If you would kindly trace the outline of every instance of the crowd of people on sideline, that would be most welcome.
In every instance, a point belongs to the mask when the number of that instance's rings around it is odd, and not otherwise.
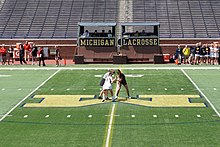
[[[214,42],[210,44],[203,44],[200,42],[198,43],[196,43],[195,46],[190,46],[186,45],[183,47],[182,47],[179,45],[178,45],[175,53],[173,59],[175,60],[176,64],[185,64],[198,65],[202,64],[213,65],[219,65],[219,46],[218,42]]]
[[[107,73],[105,74],[104,75],[100,83],[100,86],[102,86],[102,89],[99,95],[99,99],[102,99],[102,102],[106,102],[104,101],[109,100],[111,99],[108,96],[108,91],[110,92],[112,99],[113,103],[114,102],[117,100],[122,84],[125,87],[127,95],[127,98],[131,98],[130,95],[127,82],[125,76],[119,68],[116,72],[117,74],[118,75],[114,76],[115,72],[113,69],[109,69]],[[113,95],[112,84],[115,83],[117,84],[116,88],[116,92],[114,96],[114,93]],[[114,77],[116,78],[113,78]]]
[[[32,65],[36,65],[41,66],[41,65],[46,66],[45,61],[45,53],[43,47],[37,47],[36,44],[29,43],[27,40],[24,44],[18,44],[14,49],[12,45],[7,49],[4,43],[0,48],[0,61],[2,64],[3,65],[14,65],[15,61],[15,59],[19,59],[21,65],[26,64],[28,63],[26,62],[31,60],[32,64]],[[59,60],[62,60],[58,46],[55,46],[55,60],[56,66],[60,66],[60,64]],[[15,57],[15,50],[17,50],[17,57]],[[38,60],[38,64],[37,62]]]

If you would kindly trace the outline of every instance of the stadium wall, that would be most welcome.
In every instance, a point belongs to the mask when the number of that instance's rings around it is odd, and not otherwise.
[[[26,40],[30,42],[33,42],[38,46],[48,47],[50,50],[54,50],[54,46],[56,45],[59,46],[61,54],[62,57],[68,59],[73,59],[73,56],[75,52],[77,44],[77,40],[75,39],[1,39],[0,41],[0,45],[5,43],[6,47],[11,45],[16,46],[16,43],[25,43]],[[216,38],[215,39],[211,38],[202,38],[198,39],[194,38],[184,39],[183,38],[177,39],[167,38],[169,39],[162,38],[164,39],[160,39],[160,45],[162,49],[162,53],[171,55],[176,52],[175,51],[178,44],[180,44],[183,48],[186,44],[189,46],[193,46],[198,42],[202,42],[202,44],[208,43],[209,44],[213,42],[220,42],[220,39]]]

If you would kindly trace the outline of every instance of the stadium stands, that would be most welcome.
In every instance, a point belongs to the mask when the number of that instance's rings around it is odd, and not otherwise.
[[[134,12],[133,10],[134,17],[133,15],[134,21],[155,21],[160,22],[161,26],[161,30],[160,30],[162,38],[215,38],[219,37],[219,25],[220,27],[219,11],[220,1],[216,0],[195,0],[191,1],[187,0],[138,0],[133,3]]]
[[[119,1],[117,0],[2,0],[0,6],[0,38],[77,38],[77,22],[96,22],[119,21],[120,12]],[[140,21],[147,21],[160,22],[161,26],[160,34],[162,38],[215,38],[219,37],[220,29],[219,31],[220,23],[220,1],[216,0],[194,0],[192,1],[186,0],[127,0],[133,2],[128,4],[132,4],[133,9],[132,10],[133,15],[129,21],[139,22]]]

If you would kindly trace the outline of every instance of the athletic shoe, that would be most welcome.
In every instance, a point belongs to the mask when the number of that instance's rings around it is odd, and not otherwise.
[[[101,95],[100,97],[99,95],[98,99],[102,99]]]
[[[105,100],[102,100],[102,102],[105,102]]]
[[[111,99],[107,97],[106,100],[111,100]]]

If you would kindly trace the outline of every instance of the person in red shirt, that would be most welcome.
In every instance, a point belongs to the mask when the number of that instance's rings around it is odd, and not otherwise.
[[[30,45],[28,41],[26,41],[24,45],[23,44],[25,52],[24,57],[27,62],[27,57],[29,62],[30,60],[30,54],[31,50],[32,50]]]
[[[28,42],[27,40],[24,45],[24,50],[30,51],[31,48],[29,43]]]
[[[6,60],[7,50],[4,44],[2,44],[2,46],[0,50],[0,52],[2,56],[2,65],[5,65],[6,64]]]

